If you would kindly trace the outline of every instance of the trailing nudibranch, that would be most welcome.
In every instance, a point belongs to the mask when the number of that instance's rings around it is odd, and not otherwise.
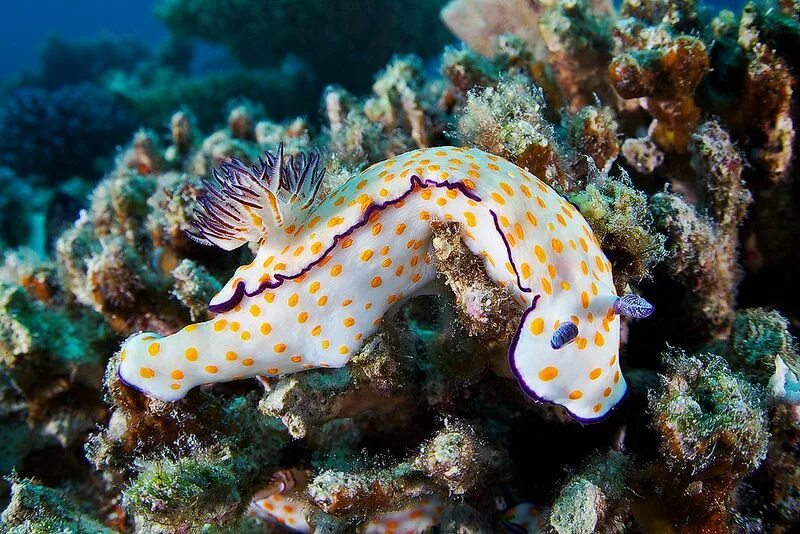
[[[377,164],[344,183],[317,203],[314,198],[323,177],[316,155],[284,158],[282,148],[250,168],[235,159],[214,173],[219,184],[201,200],[191,234],[197,240],[230,250],[250,241],[261,245],[253,262],[240,268],[209,305],[218,316],[208,322],[193,324],[166,338],[144,332],[128,339],[122,348],[119,375],[126,383],[165,401],[178,400],[196,385],[260,375],[278,375],[312,368],[343,366],[377,328],[388,310],[421,291],[436,275],[429,254],[432,221],[459,222],[463,240],[472,252],[483,257],[487,275],[506,288],[525,311],[509,351],[510,365],[522,388],[534,398],[562,405],[575,417],[588,422],[602,417],[622,399],[626,390],[618,362],[620,314],[646,316],[653,309],[638,297],[617,298],[610,265],[587,223],[576,209],[535,176],[501,158],[474,149],[443,147],[412,151]]]

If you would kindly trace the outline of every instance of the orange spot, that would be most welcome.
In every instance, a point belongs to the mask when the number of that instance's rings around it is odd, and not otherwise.
[[[227,321],[223,319],[220,320],[215,322],[213,326],[213,329],[218,332],[223,330],[225,329],[227,325]]]
[[[219,370],[217,366],[212,365],[208,365],[204,367],[204,369],[205,371],[210,374],[216,374],[218,371]]]
[[[235,361],[238,357],[237,353],[236,353],[232,351],[227,351],[225,356],[228,361]]]
[[[543,332],[544,324],[544,320],[540,317],[538,317],[531,322],[530,330],[533,335],[539,335]]]
[[[570,391],[569,396],[568,396],[570,400],[577,400],[583,397],[583,392],[579,390],[575,390],[571,392]]]
[[[555,252],[560,253],[563,251],[563,244],[559,239],[553,238],[551,242],[552,247]]]
[[[290,360],[294,363],[299,363],[301,360],[302,362],[302,357],[298,355],[295,355],[290,358]]]
[[[286,351],[287,347],[286,344],[280,343],[276,344],[275,344],[273,348],[274,352],[278,353],[282,353]]]
[[[150,368],[145,367],[141,367],[143,368],[140,368],[140,374],[143,378],[148,379],[153,378],[155,375],[155,371]]]
[[[595,258],[596,264],[598,269],[601,273],[605,271],[605,266],[600,256],[596,256]]]
[[[308,317],[309,316],[307,312],[303,311],[304,312],[299,313],[297,317],[297,319],[298,323],[303,324],[307,321]]]
[[[266,322],[263,322],[260,327],[260,331],[262,335],[267,335],[272,331],[272,327],[270,323]]]
[[[535,254],[540,263],[545,263],[546,261],[546,254],[544,250],[541,246],[537,245],[534,248],[534,250]]]
[[[608,387],[604,389],[603,394],[604,397],[609,397],[612,392],[612,388],[610,387]]]
[[[355,319],[351,317],[348,317],[343,320],[343,325],[348,328],[353,326],[355,323]]]
[[[185,358],[190,361],[196,361],[198,358],[198,353],[197,349],[193,347],[190,347],[185,350]]]
[[[558,368],[551,366],[549,366],[542,369],[538,374],[539,379],[543,381],[548,381],[552,380],[558,376]]]
[[[292,307],[296,306],[299,300],[299,295],[295,293],[290,296],[288,300],[288,304],[291,308]]]
[[[148,346],[148,352],[151,356],[155,356],[159,353],[160,349],[160,344],[156,342],[153,343]]]
[[[550,283],[546,278],[542,278],[541,283],[542,283],[542,287],[544,291],[549,296],[552,292],[552,288]]]
[[[595,380],[600,377],[602,373],[602,369],[598,368],[594,368],[589,374],[589,376],[591,380]]]
[[[337,264],[330,270],[331,276],[336,277],[340,275],[342,271],[342,266],[341,264]]]
[[[600,332],[596,332],[595,334],[594,341],[597,346],[602,346],[606,343],[605,342],[604,338]]]

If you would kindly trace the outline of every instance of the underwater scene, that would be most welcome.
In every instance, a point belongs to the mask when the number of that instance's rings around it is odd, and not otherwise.
[[[800,532],[800,167],[794,158],[800,109],[800,0],[297,0],[39,0],[5,3],[0,58],[0,533],[429,533],[688,534]]]

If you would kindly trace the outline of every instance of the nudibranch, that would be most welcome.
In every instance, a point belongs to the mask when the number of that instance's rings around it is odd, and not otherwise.
[[[426,496],[399,510],[380,515],[359,528],[357,532],[365,534],[423,533],[430,532],[432,528],[439,524],[443,507],[442,501],[434,496]],[[268,497],[254,501],[250,507],[250,513],[263,519],[280,523],[293,532],[304,533],[314,532],[306,518],[312,512],[313,508],[302,496],[287,496],[283,494],[277,493]]]
[[[313,531],[307,520],[315,509],[304,492],[307,487],[304,480],[298,480],[295,474],[303,472],[287,469],[277,472],[273,475],[268,486],[257,493],[249,507],[249,513],[263,519],[279,523],[293,532],[308,533]],[[380,514],[356,530],[365,534],[417,533],[428,532],[439,523],[443,508],[443,501],[435,495],[426,495],[416,499],[399,509]]]
[[[612,277],[612,267],[586,221],[572,205],[534,175],[497,156],[468,148],[440,147],[411,151],[374,165],[316,201],[324,173],[316,155],[285,157],[282,148],[250,167],[235,159],[222,164],[205,196],[199,199],[191,236],[201,242],[230,250],[251,241],[260,245],[254,261],[241,267],[208,305],[216,316],[210,321],[190,325],[167,337],[142,332],[126,340],[120,354],[119,376],[126,383],[164,401],[176,401],[197,385],[260,375],[273,376],[315,368],[344,366],[379,325],[389,310],[425,290],[437,275],[430,254],[433,223],[458,222],[464,244],[482,259],[488,276],[508,290],[524,312],[509,351],[510,366],[523,390],[536,399],[561,405],[578,420],[593,421],[605,416],[625,395],[626,385],[620,371],[619,350],[620,315],[647,316],[653,308],[636,296],[617,297]]]

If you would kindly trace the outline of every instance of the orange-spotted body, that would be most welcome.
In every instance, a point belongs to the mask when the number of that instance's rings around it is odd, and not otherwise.
[[[503,516],[504,525],[508,534],[524,533],[527,534],[535,534],[548,531],[549,523],[547,519],[551,509],[537,506],[530,503],[520,503],[506,511]]]
[[[357,530],[365,534],[420,534],[428,531],[435,526],[439,524],[442,511],[442,502],[437,496],[427,496],[399,510],[386,513],[371,520]],[[306,518],[313,508],[302,496],[294,496],[277,493],[266,498],[253,501],[250,507],[250,513],[271,521],[277,522],[296,532],[310,533],[312,530]]]
[[[388,310],[423,290],[436,274],[429,255],[433,222],[459,222],[463,241],[483,262],[489,277],[508,289],[525,313],[509,354],[511,367],[524,390],[536,398],[562,405],[577,418],[590,421],[604,416],[626,392],[618,357],[620,319],[613,308],[617,300],[610,265],[581,213],[538,178],[502,158],[473,149],[444,147],[412,151],[375,165],[344,183],[318,204],[304,203],[303,183],[285,190],[257,190],[257,180],[270,180],[266,170],[235,167],[209,208],[201,238],[230,250],[250,240],[261,243],[254,262],[240,268],[209,305],[218,316],[165,337],[144,333],[131,337],[122,349],[119,373],[124,382],[165,401],[178,400],[196,385],[260,375],[279,375],[314,368],[344,366],[380,324]],[[556,350],[550,342],[564,321],[576,324],[578,335]],[[227,190],[239,202],[240,190],[255,192],[240,203],[219,200]]]
[[[311,507],[305,499],[291,496],[281,493],[276,493],[265,498],[256,500],[251,503],[249,513],[281,524],[292,531],[297,532],[306,533],[313,532],[307,520],[307,514],[311,511]]]
[[[440,523],[443,506],[442,500],[434,496],[428,496],[420,499],[416,502],[399,510],[387,513],[372,520],[359,530],[365,534],[414,534],[428,532]]]

